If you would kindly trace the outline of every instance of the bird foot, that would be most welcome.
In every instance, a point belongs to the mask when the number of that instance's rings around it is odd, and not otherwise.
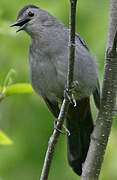
[[[64,132],[60,129],[57,128],[57,124],[58,120],[57,118],[54,123],[54,129],[56,129],[59,133],[64,134]]]
[[[77,105],[77,103],[75,99],[75,95],[73,94],[75,94],[75,90],[78,85],[79,85],[78,81],[73,81],[72,87],[69,91],[66,87],[65,91],[65,95],[70,103],[72,103],[74,106],[75,108]]]
[[[58,132],[62,134],[67,135],[67,136],[70,136],[70,131],[68,130],[64,124],[63,127],[64,128],[65,132],[57,128],[57,121],[58,121],[58,119],[56,119],[56,121],[54,122],[54,129],[56,129]],[[65,132],[67,132],[65,133]]]

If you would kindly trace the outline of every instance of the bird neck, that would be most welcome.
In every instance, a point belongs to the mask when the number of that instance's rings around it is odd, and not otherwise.
[[[64,32],[65,31],[58,32],[58,30],[57,29],[53,30],[54,29],[47,31],[49,30],[45,30],[44,28],[44,30],[39,32],[38,35],[32,37],[32,43],[35,48],[38,47],[38,48],[41,52],[45,54],[45,53],[50,54],[54,54],[55,52],[56,56],[58,52],[59,54],[61,49],[62,51],[61,47],[65,47],[65,49],[68,43],[68,33]]]

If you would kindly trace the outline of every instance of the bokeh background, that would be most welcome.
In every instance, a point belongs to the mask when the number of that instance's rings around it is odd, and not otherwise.
[[[13,145],[0,146],[0,180],[37,180],[39,179],[49,138],[53,131],[53,125],[54,119],[47,109],[42,99],[37,94],[33,93],[28,95],[15,95],[5,98],[0,104],[0,128],[14,141]],[[30,4],[34,4],[48,11],[55,16],[61,21],[68,26],[69,22],[69,0],[38,0],[0,0],[0,86],[2,86],[4,79],[11,68],[16,69],[16,75],[13,83],[19,83],[30,82],[29,73],[28,51],[30,40],[27,34],[23,32],[16,34],[15,32],[15,28],[10,29],[9,25],[15,21],[19,10],[26,5]],[[87,43],[90,50],[93,53],[97,60],[99,69],[100,82],[102,82],[106,46],[108,29],[109,18],[110,2],[106,0],[78,0],[77,19],[77,30]],[[72,170],[68,165],[67,159],[66,136],[61,135],[56,148],[49,177],[50,180],[73,180],[80,179]],[[113,126],[102,169],[100,177],[100,180],[117,180],[117,149],[116,145],[117,129],[117,116],[114,121]],[[92,105],[93,113],[94,117],[96,117],[96,111],[94,105]]]

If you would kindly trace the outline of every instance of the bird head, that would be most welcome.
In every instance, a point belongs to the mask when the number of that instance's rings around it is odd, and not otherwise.
[[[53,23],[56,22],[54,17],[47,12],[33,5],[29,5],[27,6],[26,6],[20,10],[17,17],[17,21],[15,23],[11,24],[11,27],[18,26],[19,26],[19,29],[15,32],[18,32],[22,30],[25,30],[28,34],[32,36],[38,34],[42,31],[44,31],[44,28],[45,30],[47,26],[49,27],[55,24]]]

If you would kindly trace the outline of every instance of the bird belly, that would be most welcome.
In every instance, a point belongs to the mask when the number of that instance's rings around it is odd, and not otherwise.
[[[59,82],[57,77],[57,73],[55,67],[54,68],[52,64],[47,64],[45,65],[40,63],[36,65],[32,64],[31,65],[31,82],[32,86],[36,92],[42,96],[43,96],[47,97],[50,101],[54,101],[54,102],[56,101],[61,103],[63,98],[63,94],[64,88],[63,86],[62,88]]]
[[[42,96],[44,96],[48,98],[51,102],[54,101],[61,103],[63,99],[64,95],[64,91],[66,84],[66,79],[67,73],[63,72],[64,73],[60,73],[56,72],[56,68],[55,68],[51,66],[44,65],[42,68],[40,63],[40,66],[32,67],[31,70],[31,81],[32,85],[36,92]],[[79,79],[78,76],[75,75],[74,79],[73,90],[74,99],[79,100],[86,97],[90,96],[92,92],[93,92],[96,87],[96,86],[86,83],[82,80],[81,80],[82,78]]]

